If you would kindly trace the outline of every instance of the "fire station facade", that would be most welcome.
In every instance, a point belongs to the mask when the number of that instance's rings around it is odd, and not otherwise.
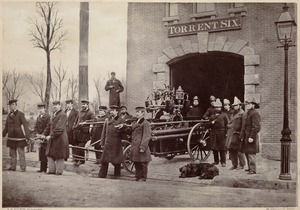
[[[235,95],[242,101],[252,98],[260,105],[261,124],[262,126],[260,134],[262,154],[267,157],[280,159],[280,146],[281,132],[283,125],[284,49],[279,47],[275,23],[282,11],[283,3],[128,3],[127,80],[126,100],[129,111],[133,112],[135,106],[143,105],[147,97],[156,89],[162,88],[166,85],[176,89],[180,86],[189,94],[191,98],[197,95],[205,109],[209,104],[209,96],[213,95],[222,100],[226,98],[232,102]],[[289,52],[289,121],[292,134],[292,159],[296,159],[296,144],[297,96],[296,71],[297,63],[296,47],[290,47]],[[290,13],[296,21],[296,4],[288,4]]]

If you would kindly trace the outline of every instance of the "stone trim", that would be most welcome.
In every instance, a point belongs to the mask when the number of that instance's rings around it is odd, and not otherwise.
[[[202,53],[206,53],[209,51],[221,51],[225,52],[238,54],[244,56],[244,80],[245,90],[244,95],[245,99],[254,99],[258,103],[260,103],[261,97],[260,93],[255,92],[259,89],[255,87],[260,84],[259,74],[256,74],[255,67],[260,64],[260,59],[259,55],[256,55],[254,50],[251,46],[247,46],[248,42],[244,40],[239,39],[235,41],[228,40],[228,37],[223,36],[219,36],[214,40],[209,40],[209,32],[201,32],[197,34],[197,42],[193,43],[189,40],[182,41],[177,48],[169,47],[162,50],[163,54],[157,58],[157,63],[153,64],[152,70],[156,77],[156,81],[153,81],[153,89],[164,88],[164,84],[169,85],[170,69],[167,63],[175,59],[179,59],[183,56],[188,56],[189,54]]]

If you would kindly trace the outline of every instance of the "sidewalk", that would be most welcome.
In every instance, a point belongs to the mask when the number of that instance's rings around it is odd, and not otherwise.
[[[290,164],[292,180],[288,181],[283,180],[279,180],[280,168],[280,161],[270,160],[262,158],[259,154],[257,157],[257,174],[252,175],[248,175],[246,171],[242,170],[228,170],[231,166],[231,161],[227,160],[226,167],[217,166],[219,169],[219,176],[217,176],[212,180],[199,180],[198,177],[186,178],[179,178],[179,168],[191,162],[189,155],[180,155],[182,156],[177,156],[170,160],[163,158],[159,158],[152,156],[152,160],[149,165],[148,179],[166,181],[181,183],[187,183],[203,185],[223,186],[237,188],[250,188],[259,189],[282,190],[292,192],[296,192],[297,168],[297,163],[293,162]],[[70,159],[65,164],[65,170],[68,171],[77,173],[84,176],[96,177],[98,176],[99,166],[92,161],[88,161],[84,164],[78,167],[74,166]],[[38,152],[26,153],[26,161],[29,166],[39,167],[38,156]],[[119,179],[130,180],[134,180],[134,174],[122,169],[122,175]],[[3,168],[8,167],[9,160],[8,149],[3,149]],[[108,178],[113,178],[113,166],[109,164]],[[213,162],[212,154],[206,162]],[[89,157],[94,158],[94,153],[90,153]]]

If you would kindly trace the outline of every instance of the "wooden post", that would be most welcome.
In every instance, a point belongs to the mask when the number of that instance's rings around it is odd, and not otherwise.
[[[80,36],[79,57],[79,95],[78,100],[79,98],[79,104],[82,99],[86,99],[88,100],[88,52],[88,46],[89,16],[89,3],[87,2],[81,2],[80,5]]]

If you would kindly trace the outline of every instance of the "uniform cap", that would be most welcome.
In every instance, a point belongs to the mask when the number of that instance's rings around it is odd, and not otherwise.
[[[118,111],[119,107],[116,105],[112,105],[108,108],[113,109],[117,109]]]
[[[64,102],[68,103],[72,103],[73,105],[73,99],[68,99]]]
[[[216,100],[215,96],[211,95],[213,96],[210,96],[209,100],[210,98],[210,101],[216,101]]]
[[[136,111],[140,111],[145,110],[145,107],[139,106],[135,108]]]
[[[89,104],[89,101],[85,99],[84,99],[80,101],[82,102],[80,103],[84,103]]]
[[[60,104],[60,101],[53,101],[52,103],[53,105]]]
[[[107,110],[107,107],[105,106],[99,106],[99,110]]]
[[[222,103],[218,97],[215,102],[213,104],[214,107],[222,107]]]
[[[124,105],[120,107],[120,109],[125,108],[126,109],[128,108]]]
[[[193,100],[199,100],[198,96],[194,96]]]
[[[231,102],[227,99],[224,99],[223,102],[224,105],[227,105],[225,104],[229,105],[230,103]]]
[[[234,101],[232,105],[234,106],[235,105],[241,105],[242,104],[240,100],[235,96],[234,99]]]
[[[41,103],[37,104],[37,106],[38,108],[45,107],[45,104],[44,103]]]
[[[254,104],[254,108],[257,109],[261,108],[260,107],[259,104],[255,101],[254,97],[252,97],[250,96],[245,102],[245,103],[249,103]]]
[[[11,99],[13,100],[9,100],[8,105],[10,105],[17,102],[19,100],[15,99]]]

